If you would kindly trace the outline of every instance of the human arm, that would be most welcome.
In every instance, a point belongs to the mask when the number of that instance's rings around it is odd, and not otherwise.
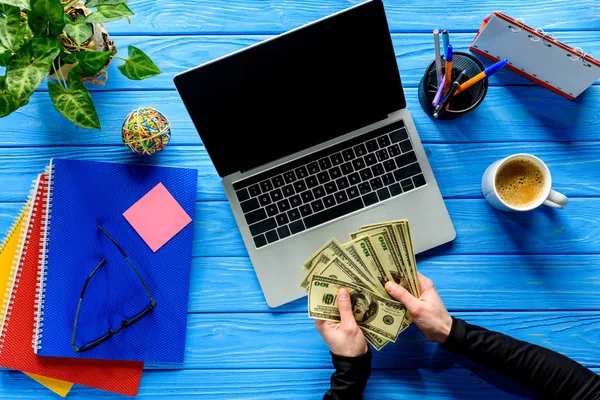
[[[329,391],[324,395],[323,400],[362,400],[362,393],[365,387],[371,371],[371,352],[367,345],[362,332],[358,326],[353,315],[350,297],[348,291],[344,288],[340,288],[337,294],[338,306],[342,322],[335,322],[315,319],[315,326],[329,347],[335,370],[331,378],[331,386]]]
[[[449,315],[431,280],[419,273],[419,281],[421,288],[421,297],[417,299],[399,285],[388,281],[386,289],[392,297],[404,303],[415,324],[428,339],[455,353],[467,355],[471,359],[507,376],[527,387],[546,398],[587,400],[600,399],[600,377],[596,374],[569,358],[548,349],[512,338],[501,333],[490,331],[478,326],[469,324],[462,320]]]

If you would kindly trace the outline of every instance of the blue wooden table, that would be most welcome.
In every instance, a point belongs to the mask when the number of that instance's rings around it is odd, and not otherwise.
[[[555,32],[557,39],[600,56],[600,3],[596,0],[560,0],[545,2],[466,0],[435,1],[401,0],[384,2],[406,98],[457,231],[456,241],[418,256],[418,270],[432,278],[450,312],[471,322],[556,350],[600,373],[600,82],[571,102],[507,70],[493,75],[485,102],[474,112],[453,122],[434,121],[424,114],[417,100],[417,84],[433,54],[432,28],[449,29],[455,50],[467,50],[484,17],[497,9],[532,26]],[[207,399],[319,399],[328,386],[332,368],[329,353],[306,313],[306,298],[273,310],[266,305],[214,168],[174,88],[171,77],[178,72],[350,6],[354,1],[316,0],[180,0],[132,0],[129,5],[136,14],[129,25],[124,21],[105,24],[122,54],[130,43],[146,51],[165,73],[145,81],[128,81],[111,65],[106,87],[90,86],[103,128],[97,131],[76,128],[53,109],[44,83],[28,105],[0,122],[0,233],[5,234],[26,198],[31,182],[53,156],[191,167],[199,171],[185,364],[169,370],[148,365],[141,382],[138,398]],[[489,370],[428,343],[413,325],[396,342],[374,355],[373,372],[365,393],[368,399],[523,398],[529,393]],[[568,195],[571,201],[565,210],[540,209],[526,214],[504,214],[493,209],[481,198],[480,177],[490,162],[516,152],[531,152],[545,161],[553,174],[554,188]],[[129,110],[147,104],[164,112],[172,122],[173,136],[166,150],[149,158],[135,156],[121,144],[120,127]],[[56,398],[53,394],[19,372],[0,369],[0,397],[5,399]],[[117,398],[118,396],[76,385],[69,398]]]

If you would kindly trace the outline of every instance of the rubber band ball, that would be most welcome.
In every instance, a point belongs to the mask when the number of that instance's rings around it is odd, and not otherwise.
[[[130,112],[124,121],[122,127],[122,139],[124,144],[133,152],[137,154],[151,155],[162,150],[169,142],[171,135],[171,127],[167,118],[159,111],[151,107],[141,107]]]

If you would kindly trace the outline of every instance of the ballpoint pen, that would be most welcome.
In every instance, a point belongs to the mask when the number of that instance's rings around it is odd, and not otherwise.
[[[479,82],[479,81],[488,77],[503,67],[508,63],[508,59],[503,60],[498,62],[494,64],[487,68],[483,71],[460,85],[455,94],[457,94],[467,89],[473,85]]]
[[[445,76],[442,76],[442,78],[440,82],[435,96],[432,102],[432,104],[435,108],[439,103],[443,92],[445,80]]]
[[[453,52],[452,46],[453,45],[449,44],[445,55],[446,60],[445,69],[445,76],[444,95],[446,96],[450,87],[451,83],[452,64]]]
[[[440,51],[439,36],[439,30],[434,28],[433,33],[434,39],[435,55],[435,59],[437,76],[437,85],[440,86],[440,82],[442,81],[442,68]]]
[[[453,82],[449,91],[442,101],[435,108],[433,116],[436,118],[438,118],[441,111],[444,110],[454,96],[456,91],[460,84],[460,82],[464,77],[466,73],[466,70],[463,70],[457,77],[454,82]]]

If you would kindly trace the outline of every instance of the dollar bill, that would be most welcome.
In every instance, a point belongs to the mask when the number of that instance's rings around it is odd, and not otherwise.
[[[420,296],[420,287],[417,274],[416,264],[408,220],[404,219],[405,220],[397,220],[381,223],[361,226],[361,230],[380,228],[387,228],[391,234],[392,230],[399,242],[397,248],[406,270],[410,277],[412,286],[414,291],[412,292],[413,296],[418,297]]]
[[[328,277],[345,282],[350,282],[372,291],[374,290],[371,284],[361,278],[351,267],[346,264],[338,257],[334,256],[332,260],[314,274],[316,275]]]
[[[365,236],[361,236],[347,242],[344,246],[347,248],[349,247],[355,250],[358,255],[379,284],[378,288],[378,292],[387,294],[384,288],[386,282],[392,279],[388,272],[381,263],[377,255],[369,237]]]
[[[375,350],[379,351],[386,345],[391,342],[389,340],[385,339],[378,335],[363,329],[363,333],[366,341],[370,344],[375,348]]]
[[[399,280],[400,280],[408,285],[403,285],[411,294],[415,295],[416,286],[413,280],[413,276],[410,270],[411,269],[405,255],[408,252],[406,248],[399,239],[398,232],[395,226],[389,223],[381,223],[376,225],[362,226],[358,232],[377,233],[382,230],[385,232],[383,236],[390,248],[391,252],[392,258],[397,269],[397,272],[394,277],[395,283],[400,283]]]
[[[417,294],[416,297],[420,296],[421,291],[418,276],[415,256],[414,253],[414,248],[412,242],[412,237],[410,231],[410,225],[407,219],[399,223],[402,228],[403,234],[403,239],[406,243],[406,247],[408,251],[409,255],[409,260],[408,260],[410,264],[411,270],[414,276],[415,285],[417,290]]]
[[[300,286],[303,290],[308,291],[311,277],[315,274],[318,265],[323,266],[314,260],[319,260],[322,255],[323,255],[331,260],[335,256],[339,257],[343,262],[351,267],[353,271],[360,275],[362,279],[374,286],[375,284],[357,264],[352,257],[335,238],[332,238],[315,253],[304,265],[308,267],[308,271]]]
[[[407,273],[404,269],[399,258],[394,241],[386,228],[380,229],[367,229],[358,232],[361,233],[369,238],[384,268],[393,281],[400,284],[412,293],[414,289],[409,278]]]
[[[348,252],[357,263],[369,277],[372,282],[376,282],[375,276],[374,276],[357,251],[350,243],[344,243],[343,245],[344,249]]]
[[[320,253],[316,257],[312,257],[305,265],[307,265],[310,261],[310,268],[307,273],[300,285],[300,289],[301,288],[308,292],[308,286],[310,282],[309,280],[311,275],[314,271],[321,270],[325,265],[331,261],[329,255],[324,254]]]
[[[360,259],[362,263],[379,284],[376,289],[377,293],[388,299],[392,299],[384,288],[385,283],[392,278],[387,277],[386,273],[378,258],[372,245],[368,237],[359,237],[352,241],[344,243],[344,248],[356,259]],[[379,351],[390,342],[390,341],[379,336],[371,332],[363,330],[364,336],[367,342],[371,344],[375,350]],[[409,326],[411,321],[407,312],[401,326]]]
[[[313,275],[310,282],[308,299],[309,317],[339,322],[341,318],[339,313],[337,301],[337,289],[344,286],[349,291],[355,319],[360,327],[394,343],[402,327],[406,311],[405,307],[399,302],[383,298],[376,293],[368,290],[356,284],[318,275]]]

